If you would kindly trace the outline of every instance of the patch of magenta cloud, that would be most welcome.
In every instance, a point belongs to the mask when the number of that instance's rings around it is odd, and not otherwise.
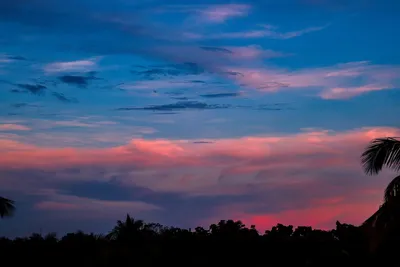
[[[333,229],[337,220],[357,225],[364,221],[377,210],[382,200],[382,193],[386,183],[395,175],[386,173],[382,176],[383,180],[371,179],[366,178],[358,171],[341,170],[333,169],[329,171],[325,169],[312,174],[321,177],[313,180],[309,175],[301,181],[295,171],[285,174],[293,180],[284,179],[288,182],[273,186],[269,185],[251,193],[252,199],[232,202],[228,204],[216,204],[209,216],[204,219],[200,220],[202,224],[206,225],[221,218],[231,218],[240,219],[248,225],[256,225],[258,229],[262,231],[270,229],[278,223],[297,226],[305,226],[309,225],[321,229]],[[350,180],[349,177],[355,178]]]
[[[249,184],[255,186],[273,186],[290,182],[294,174],[302,183],[314,177],[308,172],[311,168],[316,173],[339,168],[343,170],[360,170],[358,152],[370,139],[380,136],[393,136],[399,133],[397,128],[368,128],[339,133],[319,130],[310,130],[293,135],[280,136],[246,137],[234,139],[221,139],[199,145],[187,140],[171,140],[159,139],[153,140],[135,139],[126,145],[108,148],[44,148],[5,139],[1,140],[2,153],[1,168],[6,171],[11,168],[19,170],[29,169],[57,171],[57,180],[64,181],[79,179],[107,180],[112,173],[122,173],[126,176],[121,182],[127,185],[132,184],[161,192],[171,192],[198,195],[242,194],[247,192]],[[81,172],[74,174],[61,171],[77,167]],[[3,187],[12,190],[12,186],[8,187],[4,176]],[[95,174],[102,169],[102,175]]]
[[[302,226],[312,226],[315,228],[329,230],[335,227],[335,222],[338,221],[359,225],[378,209],[376,202],[381,199],[378,193],[366,194],[369,198],[360,203],[350,203],[350,199],[348,203],[343,203],[340,198],[326,199],[318,199],[317,202],[322,203],[325,201],[328,203],[318,205],[314,203],[309,203],[309,207],[298,209],[286,210],[274,213],[269,212],[261,213],[248,213],[234,212],[243,209],[243,207],[239,205],[238,207],[222,207],[221,210],[225,210],[225,212],[231,208],[232,212],[227,212],[225,216],[227,218],[233,218],[242,220],[246,225],[256,225],[258,229],[262,231],[269,230],[274,226],[280,223],[287,225]],[[203,222],[206,224],[211,220]],[[365,192],[356,192],[362,194]]]

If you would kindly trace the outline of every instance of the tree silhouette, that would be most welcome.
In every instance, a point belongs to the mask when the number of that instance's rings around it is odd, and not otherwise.
[[[138,238],[141,233],[141,231],[145,229],[146,225],[143,220],[136,220],[132,218],[128,213],[124,221],[118,220],[116,225],[113,229],[113,230],[106,236],[112,240],[118,241],[120,242],[129,243],[133,241]]]
[[[2,197],[0,197],[0,216],[1,218],[5,217],[9,217],[13,215],[15,210],[15,205],[14,207],[15,202],[13,200]]]
[[[388,242],[388,237],[394,234],[400,222],[400,176],[397,176],[389,183],[384,192],[384,201],[379,210],[363,223],[369,229],[370,243],[370,247],[375,250],[383,243]],[[396,171],[400,171],[400,141],[394,138],[378,138],[373,140],[372,140],[361,156],[361,160],[365,173],[371,175],[377,175],[385,166]]]
[[[291,225],[278,224],[261,236],[254,225],[247,227],[240,220],[222,220],[208,228],[197,227],[193,230],[175,227],[165,226],[155,223],[148,223],[133,218],[128,214],[124,220],[119,220],[110,233],[108,238],[93,233],[89,234],[80,231],[69,233],[59,239],[53,232],[44,236],[40,234],[33,234],[28,237],[14,239],[0,238],[0,250],[6,255],[13,258],[15,265],[30,264],[39,264],[43,266],[54,266],[54,257],[62,259],[57,265],[64,266],[125,266],[129,265],[140,266],[159,266],[163,265],[186,266],[209,266],[213,265],[228,266],[298,266],[302,267],[333,266],[354,266],[370,264],[377,258],[377,263],[381,263],[383,259],[372,257],[365,247],[362,228],[337,222],[336,229],[329,231],[320,230],[305,226],[295,228]]]

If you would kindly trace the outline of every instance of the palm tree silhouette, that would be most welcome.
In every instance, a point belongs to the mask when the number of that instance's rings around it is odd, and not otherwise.
[[[363,153],[361,157],[364,170],[367,174],[377,174],[381,171],[384,166],[388,167],[396,171],[400,171],[400,140],[390,137],[392,138],[378,138],[373,140],[366,149]]]
[[[392,180],[385,189],[384,196],[384,200],[378,211],[365,221],[363,225],[369,227],[371,236],[373,236],[373,240],[371,240],[371,245],[375,248],[396,230],[400,221],[400,175]],[[371,141],[361,156],[361,160],[365,174],[374,175],[379,174],[383,167],[387,167],[398,172],[400,169],[400,140],[390,137],[392,138],[378,138]]]
[[[15,210],[14,201],[3,197],[0,197],[0,216],[1,218],[6,217],[11,217],[13,214]]]
[[[361,160],[365,173],[371,175],[375,175],[379,173],[385,166],[396,171],[400,171],[400,140],[393,138],[377,138],[372,141],[363,153],[361,157]],[[400,176],[396,176],[389,184],[385,190],[384,197],[384,203],[397,201],[400,191]]]
[[[143,231],[146,227],[146,225],[143,220],[136,220],[133,218],[128,214],[127,215],[125,221],[118,220],[116,225],[113,229],[107,236],[109,239],[118,241],[127,242],[131,242],[135,239],[137,238],[141,231]]]

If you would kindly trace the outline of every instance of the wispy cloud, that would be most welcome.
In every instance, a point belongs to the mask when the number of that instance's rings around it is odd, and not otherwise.
[[[289,56],[291,54],[282,53],[282,52],[265,49],[258,45],[251,45],[247,46],[241,46],[233,47],[235,46],[215,47],[201,47],[202,49],[207,51],[225,54],[226,55],[218,55],[224,57],[229,57],[235,59],[259,59],[272,58]]]
[[[285,32],[281,32],[277,31],[275,27],[272,27],[268,25],[261,25],[259,29],[245,31],[235,32],[224,32],[215,34],[213,33],[206,34],[194,33],[189,33],[184,35],[189,39],[194,39],[192,40],[201,39],[248,39],[263,38],[280,39],[284,40],[302,36],[309,33],[319,31],[324,29],[329,25],[323,26],[310,27],[294,31]]]
[[[200,95],[201,97],[206,98],[216,98],[233,97],[237,97],[242,95],[241,93],[237,92],[232,92],[230,93],[213,93]]]
[[[168,77],[163,79],[153,80],[140,80],[135,82],[125,83],[118,85],[118,88],[125,90],[136,90],[155,91],[160,90],[183,89],[204,87],[208,83],[213,81],[208,76],[202,75],[188,75],[183,77]]]
[[[269,67],[253,69],[249,68],[228,68],[224,71],[228,73],[237,73],[240,75],[230,75],[230,77],[237,81],[243,86],[266,92],[272,92],[280,90],[301,89],[313,89],[317,90],[320,97],[327,99],[344,99],[352,97],[368,92],[372,91],[396,88],[399,84],[399,66],[382,65],[376,65],[363,61],[361,62],[351,62],[327,67],[303,69],[288,71],[290,70]]]
[[[72,215],[79,219],[94,219],[114,217],[118,217],[123,216],[127,213],[133,213],[137,214],[139,212],[159,210],[162,209],[155,205],[140,201],[116,201],[96,199],[63,194],[49,191],[51,192],[44,194],[46,199],[35,204],[36,209],[54,212],[61,215],[68,211],[68,216]]]
[[[76,72],[81,73],[93,71],[97,68],[97,64],[101,58],[99,57],[93,57],[95,58],[91,58],[82,60],[73,61],[57,62],[50,63],[44,66],[43,70],[47,73],[51,73],[70,72]]]
[[[47,88],[45,85],[41,84],[16,84],[17,87],[21,89],[25,90],[31,93],[36,95],[40,95],[44,93]]]
[[[182,100],[175,103],[169,104],[152,105],[141,107],[125,107],[116,109],[116,110],[123,111],[147,110],[152,111],[172,111],[195,110],[205,110],[228,109],[241,109],[271,111],[276,111],[285,110],[285,108],[280,106],[274,105],[243,105],[221,104],[212,104],[196,101]],[[239,93],[217,93],[213,94],[205,94],[200,96],[204,98],[217,98],[238,97],[242,95]]]
[[[15,124],[0,124],[0,131],[27,131],[31,130],[30,128],[23,125]]]
[[[206,75],[218,71],[223,66],[238,66],[256,62],[261,63],[265,60],[273,58],[283,57],[287,57],[292,54],[265,48],[259,45],[233,46],[234,45],[218,46],[173,45],[165,45],[163,46],[156,46],[152,48],[152,52],[179,64],[173,64],[161,66],[142,66],[135,68],[132,74],[148,78],[153,78],[165,76],[201,75],[200,74]]]
[[[74,98],[70,98],[64,95],[63,93],[53,92],[52,95],[57,99],[62,102],[67,103],[74,103],[79,102]]]
[[[243,4],[227,4],[223,5],[211,5],[205,8],[206,9],[198,10],[197,12],[201,19],[202,20],[204,20],[215,23],[220,23],[224,22],[229,19],[237,17],[242,17],[248,15],[249,12],[251,8],[251,6]]]
[[[247,16],[251,10],[251,6],[246,4],[221,4],[199,5],[192,5],[171,5],[160,7],[156,9],[159,12],[167,12],[182,13],[186,13],[190,15],[192,20],[204,23],[222,23],[230,19],[234,18]]]
[[[4,54],[0,54],[0,64],[3,63],[9,63],[17,61],[22,61],[26,60],[26,58],[22,56],[14,55]]]
[[[180,101],[172,104],[156,105],[152,105],[144,107],[136,107],[118,108],[117,110],[125,111],[132,110],[140,110],[161,111],[165,111],[186,110],[204,110],[221,109],[225,109],[231,107],[230,105],[214,104],[209,104],[201,102],[195,101]]]

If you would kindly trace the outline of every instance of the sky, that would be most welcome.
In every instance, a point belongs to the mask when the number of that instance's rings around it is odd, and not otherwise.
[[[1,220],[0,235],[21,236],[36,232],[57,232],[61,234],[79,229],[104,234],[128,213],[135,218],[185,228],[209,225],[223,219],[238,219],[263,231],[278,223],[310,226],[323,229],[334,229],[336,220],[358,225],[374,213],[382,202],[384,188],[395,174],[386,170],[376,177],[364,175],[359,156],[372,138],[400,135],[398,120],[400,93],[400,33],[400,2],[387,0],[250,0],[246,1],[122,0],[0,0],[0,195],[16,201],[17,210],[14,217]]]

